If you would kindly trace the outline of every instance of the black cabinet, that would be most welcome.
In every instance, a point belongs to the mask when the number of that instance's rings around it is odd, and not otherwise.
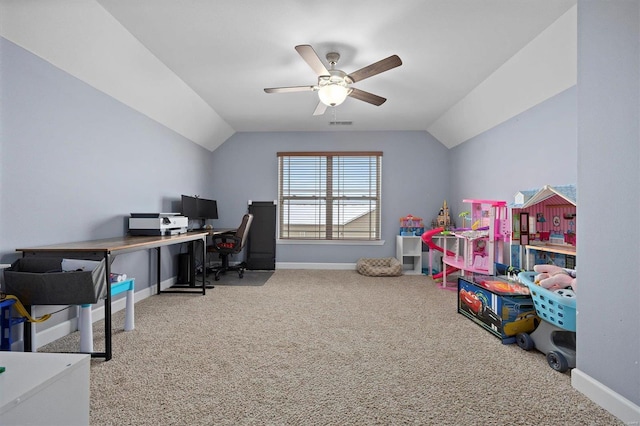
[[[275,270],[276,248],[276,204],[272,201],[265,202],[261,201],[251,201],[248,208],[249,213],[253,214],[253,221],[249,230],[247,245],[247,256],[246,261],[248,270]]]

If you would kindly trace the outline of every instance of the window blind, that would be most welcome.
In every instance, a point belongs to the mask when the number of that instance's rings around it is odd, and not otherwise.
[[[319,240],[380,240],[380,192],[382,152],[278,152],[279,174],[279,238],[284,239]]]

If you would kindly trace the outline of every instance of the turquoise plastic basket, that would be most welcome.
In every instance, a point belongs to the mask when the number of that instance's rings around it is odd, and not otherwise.
[[[538,316],[542,319],[550,323],[568,331],[576,332],[576,298],[560,294],[546,289],[534,283],[536,272],[522,272],[517,275],[522,283],[526,284],[529,288],[536,310]]]

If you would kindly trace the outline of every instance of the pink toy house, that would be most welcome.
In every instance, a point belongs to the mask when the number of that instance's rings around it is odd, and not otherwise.
[[[495,268],[495,262],[503,263],[504,249],[505,243],[509,242],[511,234],[511,227],[508,215],[507,203],[503,201],[467,199],[462,201],[471,204],[470,214],[467,223],[471,227],[459,228],[452,230],[455,237],[452,247],[447,247],[445,242],[443,262],[450,267],[457,268],[464,276],[466,272],[493,275]],[[446,274],[443,274],[443,282],[446,286]]]
[[[517,192],[511,211],[513,227],[513,236],[511,246],[511,264],[516,267],[529,269],[532,263],[556,263],[549,259],[544,259],[539,255],[531,260],[526,254],[531,250],[555,254],[575,254],[576,234],[576,189],[575,185],[557,186],[546,186],[540,189]],[[570,262],[558,266],[574,267],[575,255],[573,259],[567,258]]]

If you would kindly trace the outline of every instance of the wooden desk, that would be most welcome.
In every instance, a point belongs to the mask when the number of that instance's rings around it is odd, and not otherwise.
[[[202,285],[201,290],[161,290],[161,247],[190,242],[195,253],[195,241],[202,241],[202,258],[205,259],[206,251],[206,236],[210,233],[203,230],[189,232],[184,234],[169,236],[127,236],[88,241],[58,244],[27,248],[20,248],[15,250],[23,253],[23,257],[30,256],[41,256],[97,260],[105,259],[105,266],[106,282],[109,282],[111,264],[117,255],[141,250],[156,249],[157,253],[157,287],[158,293],[173,292],[196,292],[205,295],[206,291],[206,277],[204,271],[202,275]],[[111,332],[111,295],[110,286],[107,286],[106,298],[104,303],[105,317],[105,352],[92,352],[91,357],[104,357],[106,361],[112,359]],[[25,327],[25,351],[31,351],[31,337],[34,327]]]

